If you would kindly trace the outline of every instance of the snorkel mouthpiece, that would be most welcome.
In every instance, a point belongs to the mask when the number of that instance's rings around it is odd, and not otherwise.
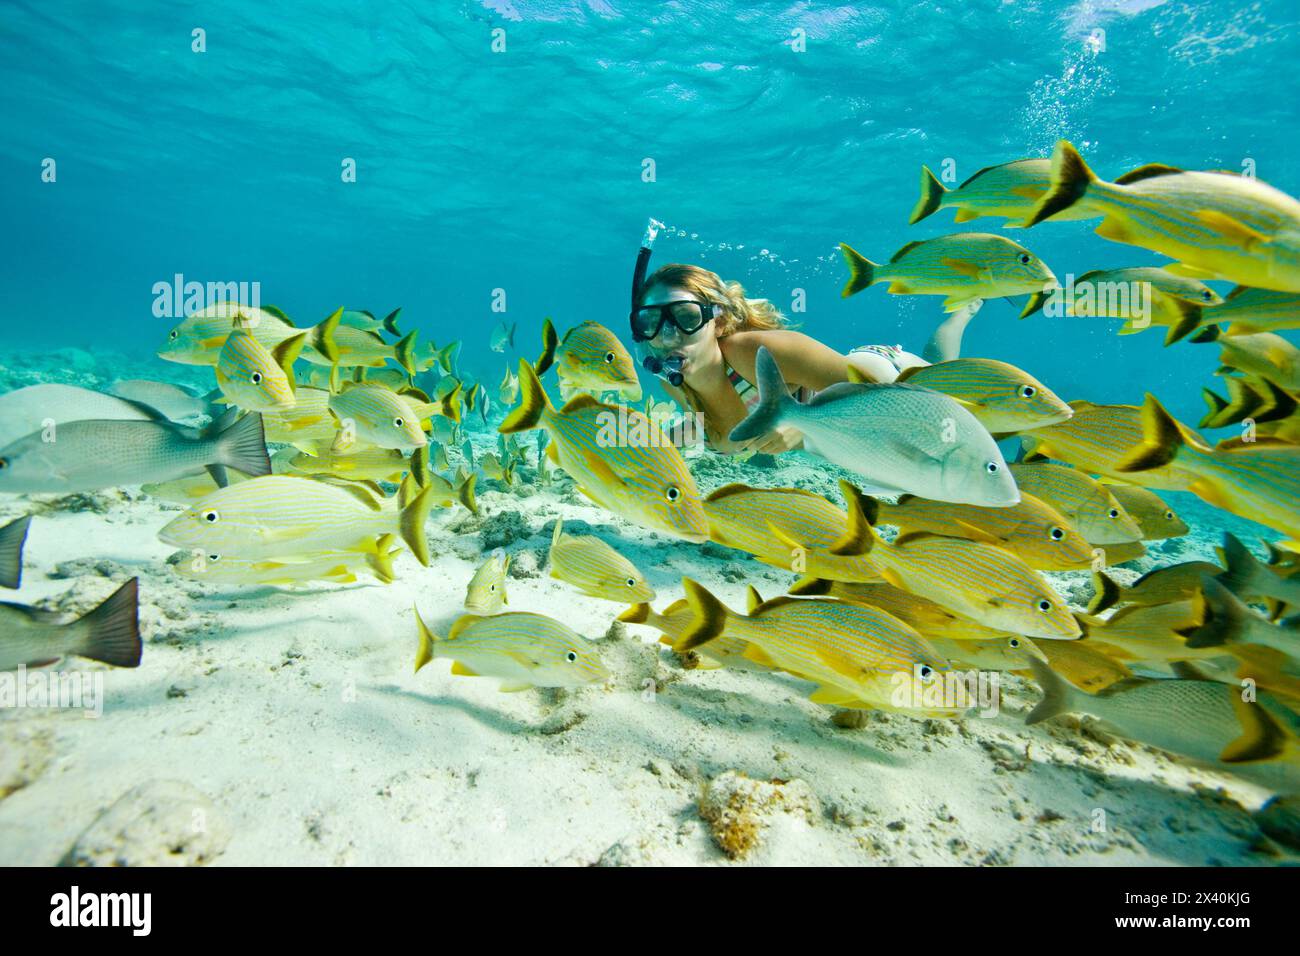
[[[670,356],[666,359],[661,359],[656,356],[648,355],[643,359],[642,366],[652,374],[662,377],[675,387],[680,387],[684,380],[681,370],[683,362],[682,358],[676,355]]]

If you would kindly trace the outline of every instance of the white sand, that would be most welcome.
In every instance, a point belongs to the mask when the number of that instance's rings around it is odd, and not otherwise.
[[[702,864],[727,862],[698,809],[704,787],[728,771],[780,784],[785,803],[757,815],[756,845],[745,862],[775,864],[1272,864],[1249,813],[1268,795],[1251,784],[1121,742],[1103,743],[1069,718],[1026,729],[1022,715],[1038,696],[1032,683],[1006,676],[1002,713],[994,719],[926,720],[874,713],[860,730],[833,725],[830,710],[805,700],[808,685],[787,676],[684,669],[648,627],[616,627],[603,653],[616,678],[609,686],[578,691],[499,693],[494,680],[452,676],[444,659],[413,675],[415,602],[435,631],[451,624],[482,552],[500,544],[514,555],[508,608],[552,614],[594,639],[605,635],[621,606],[585,597],[539,571],[556,515],[576,534],[588,526],[637,562],[658,592],[657,609],[681,595],[680,576],[688,574],[740,609],[748,582],[770,597],[794,578],[725,549],[674,542],[599,511],[569,490],[483,491],[480,499],[487,536],[450,531],[467,520],[463,510],[435,515],[429,527],[436,562],[427,570],[403,553],[396,583],[290,589],[213,589],[173,577],[155,534],[176,507],[117,490],[94,496],[105,512],[61,510],[36,518],[29,537],[25,583],[15,600],[31,603],[72,591],[60,607],[86,609],[131,575],[140,575],[145,652],[140,669],[105,671],[105,712],[98,721],[69,710],[0,710],[0,821],[0,865],[54,864],[104,810],[137,785],[164,779],[186,782],[213,802],[201,826],[230,833],[214,864]],[[793,457],[778,473],[705,458],[696,469],[706,489],[745,475],[755,484],[833,487],[821,470]],[[1202,526],[1161,561],[1209,555],[1221,515],[1178,497],[1179,507]],[[1074,600],[1086,599],[1085,574],[1057,577]],[[0,520],[30,510],[28,501],[2,499]]]

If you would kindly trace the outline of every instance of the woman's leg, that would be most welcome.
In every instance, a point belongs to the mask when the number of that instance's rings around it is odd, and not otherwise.
[[[946,316],[935,329],[923,350],[922,357],[932,363],[944,362],[960,357],[962,341],[966,327],[970,320],[981,308],[983,301],[978,299]]]

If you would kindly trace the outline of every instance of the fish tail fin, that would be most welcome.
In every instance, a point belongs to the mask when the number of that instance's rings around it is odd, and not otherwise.
[[[1093,571],[1092,578],[1094,589],[1094,594],[1087,606],[1087,614],[1094,615],[1113,606],[1120,601],[1121,587],[1114,579],[1099,571]]]
[[[78,623],[86,626],[88,632],[84,646],[76,652],[79,656],[118,667],[136,667],[140,663],[142,648],[138,624],[138,578],[132,578],[96,608],[84,615]]]
[[[1217,579],[1208,576],[1203,577],[1200,601],[1203,607],[1203,619],[1200,625],[1179,632],[1186,638],[1186,646],[1191,649],[1197,649],[1244,643],[1248,617],[1254,613]]]
[[[766,347],[760,345],[756,358],[756,382],[759,394],[759,401],[749,415],[732,429],[729,437],[732,442],[745,441],[771,432],[780,422],[784,408],[793,401],[787,388],[778,364]]]
[[[948,191],[925,164],[921,169],[920,197],[908,220],[909,224],[914,224],[927,217],[939,209],[943,197]]]
[[[427,487],[432,473],[432,466],[430,448],[429,443],[414,449],[409,460],[408,473],[419,487]]]
[[[31,519],[30,515],[16,519],[0,529],[0,588],[17,589],[21,584],[23,550]]]
[[[616,620],[626,623],[647,623],[651,612],[651,606],[647,603],[639,603],[631,606],[617,616]]]
[[[1172,299],[1172,306],[1179,313],[1179,317],[1169,327],[1164,344],[1168,346],[1179,341],[1198,328],[1201,324],[1203,312],[1202,307],[1195,303],[1180,299]]]
[[[1118,461],[1115,466],[1117,470],[1123,472],[1146,471],[1166,465],[1173,460],[1179,448],[1185,444],[1185,439],[1177,423],[1152,394],[1148,393],[1141,414],[1143,438],[1132,450]]]
[[[463,387],[459,382],[453,389],[438,402],[438,413],[459,425],[462,419],[462,409]]]
[[[1249,591],[1253,581],[1263,569],[1259,561],[1249,552],[1241,541],[1229,532],[1224,532],[1223,557],[1225,565],[1225,571],[1217,576],[1217,581],[1234,593],[1241,593]]]
[[[1024,224],[1030,227],[1076,203],[1085,193],[1090,185],[1098,180],[1073,145],[1064,139],[1057,143],[1052,159],[1050,186]]]
[[[393,567],[393,558],[397,552],[393,547],[397,539],[391,534],[385,534],[377,539],[374,543],[373,550],[366,550],[366,562],[378,580],[386,584],[391,583],[395,578]]]
[[[397,324],[398,319],[403,307],[397,307],[382,320],[382,327],[392,335],[400,337],[402,333],[400,331]]]
[[[412,499],[401,507],[399,522],[399,531],[402,538],[419,562],[427,568],[430,564],[430,554],[425,525],[432,506],[434,489],[430,487],[422,490]]]
[[[704,587],[691,579],[683,577],[682,581],[688,604],[695,615],[673,646],[675,652],[683,654],[720,636],[725,628],[728,611],[726,607]]]
[[[344,309],[341,307],[328,317],[310,330],[311,343],[314,349],[333,365],[337,365],[340,355],[335,337]]]
[[[840,243],[840,248],[850,272],[849,279],[842,291],[841,295],[846,298],[872,285],[875,281],[875,271],[879,266],[864,257],[845,243]]]
[[[302,332],[283,341],[272,350],[272,356],[279,367],[283,370],[292,393],[296,394],[297,384],[293,369],[294,363],[298,358],[306,342],[308,336],[308,332]]]
[[[499,433],[507,434],[537,428],[544,415],[554,410],[534,368],[527,360],[521,358],[519,372],[520,394],[519,405],[509,412],[498,429]]]
[[[414,673],[418,671],[435,657],[435,645],[441,640],[439,636],[430,631],[420,615],[417,607],[412,607],[416,618],[418,631],[418,645],[414,668]]]
[[[228,414],[208,427],[214,431],[218,454],[216,465],[231,467],[251,477],[257,477],[271,474],[272,468],[267,448],[262,415],[252,411],[230,424]]]
[[[1025,720],[1026,725],[1032,725],[1069,711],[1080,693],[1050,668],[1047,663],[1031,655],[1028,659],[1028,664],[1043,692],[1043,699],[1030,711]]]
[[[419,331],[414,329],[394,344],[394,355],[398,363],[408,374],[413,379],[418,371],[418,363],[416,355],[416,341]]]
[[[477,515],[478,509],[475,492],[477,473],[471,473],[460,484],[455,487],[455,496],[458,502],[471,513]]]
[[[859,488],[842,478],[839,483],[840,490],[846,504],[848,519],[845,535],[830,547],[830,552],[840,556],[856,556],[865,554],[871,550],[875,540],[873,527],[879,518],[879,504],[874,498],[864,495]]]
[[[539,378],[553,365],[559,342],[557,333],[550,317],[545,317],[543,324],[542,334],[543,342],[543,351],[533,368]]]

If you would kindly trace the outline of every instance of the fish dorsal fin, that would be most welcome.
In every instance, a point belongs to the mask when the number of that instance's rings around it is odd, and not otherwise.
[[[752,616],[763,604],[764,600],[754,586],[750,585],[747,589],[747,614]]]
[[[570,414],[588,408],[608,408],[588,393],[579,393],[565,403],[560,410],[561,414]]]
[[[1182,169],[1158,163],[1153,163],[1140,166],[1114,179],[1114,184],[1126,185],[1143,180],[1163,176],[1184,173]]]
[[[287,314],[277,306],[269,305],[261,306],[262,311],[270,315],[290,328],[294,327],[293,323]]]
[[[717,489],[708,495],[705,500],[711,502],[720,500],[734,495],[757,490],[751,486],[741,483],[730,483]]]
[[[833,584],[829,580],[810,576],[806,576],[801,578],[788,589],[789,594],[801,596],[826,596],[830,594]]]
[[[462,614],[451,626],[445,640],[451,640],[455,638],[468,627],[483,617],[475,614]]]
[[[928,531],[914,531],[901,534],[894,539],[892,543],[894,547],[898,547],[928,539],[936,539],[944,537],[944,536]]]
[[[845,534],[831,545],[829,549],[831,553],[840,556],[859,556],[869,552],[874,542],[872,523],[878,516],[878,506],[872,498],[869,505],[864,502],[865,497],[854,485],[842,480],[841,488],[847,507],[847,524]],[[866,514],[868,510],[872,511],[871,515]]]
[[[1224,763],[1236,763],[1265,760],[1282,754],[1286,746],[1286,739],[1282,730],[1272,716],[1266,712],[1259,702],[1246,702],[1237,688],[1226,684],[1223,689],[1227,693],[1234,712],[1244,732],[1226,746],[1219,756]]]
[[[333,480],[327,477],[322,477],[315,480],[328,484],[349,494],[373,511],[382,511],[382,501],[377,499],[369,488],[359,483],[343,480]]]
[[[916,240],[906,244],[897,250],[889,260],[890,263],[896,262],[909,251],[921,244],[922,240]]]
[[[771,611],[775,609],[793,604],[804,603],[802,599],[786,595],[782,595],[763,601],[749,610],[749,616],[753,616]]]

